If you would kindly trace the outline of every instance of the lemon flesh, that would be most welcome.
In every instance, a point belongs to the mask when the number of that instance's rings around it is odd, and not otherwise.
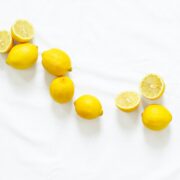
[[[42,64],[45,69],[51,74],[52,74],[56,76],[61,76],[66,74],[67,72],[72,70],[71,61],[69,56],[63,51],[59,49],[55,48],[42,52]]]
[[[121,110],[126,112],[130,112],[138,108],[138,107],[140,103],[140,96],[135,92],[130,91],[127,91],[120,93],[117,97],[115,101],[116,106]]]
[[[11,48],[13,44],[13,41],[11,35],[8,31],[0,31],[0,53],[4,53],[8,52]]]
[[[29,68],[34,65],[37,60],[38,56],[38,47],[32,44],[28,43],[23,43],[25,44],[19,44],[13,47],[9,53],[7,58],[6,61],[7,64],[17,69],[25,69]]]
[[[165,84],[162,78],[159,76],[155,74],[150,74],[145,77],[144,78],[142,81],[140,86],[142,95],[146,98],[152,100],[154,100],[160,98],[163,94],[165,90]]]
[[[55,79],[51,82],[50,89],[50,93],[52,97],[56,102],[61,103],[65,103],[69,101],[73,98],[74,92],[74,84],[72,80],[68,77],[59,77]]]
[[[100,102],[95,96],[89,95],[84,95],[80,97],[74,102],[75,109],[78,115],[83,118],[88,119],[93,119],[98,117],[102,115],[103,113],[102,106]]]
[[[33,39],[34,34],[34,30],[32,24],[26,20],[17,20],[13,25],[11,28],[11,33],[14,40],[18,42],[25,43],[23,42],[28,42]]]
[[[149,106],[145,108],[144,112],[142,114],[142,120],[144,125],[148,128],[152,130],[161,130],[167,127],[169,123],[170,123],[172,119],[172,115],[171,114],[164,106],[160,105],[149,105]]]

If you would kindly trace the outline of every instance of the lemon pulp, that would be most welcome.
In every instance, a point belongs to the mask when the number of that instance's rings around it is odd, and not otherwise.
[[[34,30],[32,24],[26,20],[17,20],[11,28],[11,31],[13,39],[17,41],[18,42],[26,42],[30,41],[33,38],[34,34]]]
[[[12,46],[13,42],[11,35],[8,31],[0,31],[0,53],[5,53],[9,51]]]
[[[165,84],[162,78],[159,76],[155,74],[147,74],[149,75],[145,76],[141,83],[141,87],[140,85],[141,91],[143,96],[148,99],[153,100],[160,98],[163,94],[165,89]]]
[[[120,93],[117,97],[115,101],[116,106],[120,109],[126,112],[129,112],[134,110],[139,106],[140,102],[140,96],[135,92],[130,91],[127,91]]]

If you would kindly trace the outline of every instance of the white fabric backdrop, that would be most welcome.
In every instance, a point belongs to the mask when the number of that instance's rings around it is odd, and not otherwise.
[[[50,0],[39,1],[33,0],[29,1],[21,0],[1,0],[0,7],[0,29],[8,29],[17,18],[24,18],[29,20],[35,25],[36,35],[34,42],[39,46],[39,54],[48,48],[57,47],[67,51],[72,59],[74,69],[70,75],[74,81],[76,86],[75,98],[83,94],[90,93],[96,95],[102,102],[104,110],[104,116],[97,121],[86,121],[79,118],[75,115],[72,103],[65,105],[56,104],[49,96],[48,86],[53,77],[45,72],[41,65],[41,55],[36,66],[26,71],[18,71],[5,64],[4,56],[0,56],[0,176],[1,180],[111,180],[175,180],[180,179],[180,123],[179,119],[180,89],[180,4],[179,0],[103,0]],[[167,86],[165,94],[159,102],[169,108],[173,115],[173,121],[168,129],[160,132],[154,132],[144,128],[141,121],[141,115],[143,108],[148,102],[143,102],[138,111],[128,114],[119,111],[114,105],[114,98],[119,91],[126,90],[133,90],[138,91],[139,82],[144,75],[152,72],[157,73],[164,77]]]

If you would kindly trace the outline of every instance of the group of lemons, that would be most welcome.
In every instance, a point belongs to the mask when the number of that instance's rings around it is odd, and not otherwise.
[[[11,26],[11,32],[5,30],[0,32],[0,53],[8,53],[6,63],[14,68],[19,69],[25,69],[29,68],[35,64],[38,58],[38,48],[35,44],[30,43],[34,36],[34,29],[31,23],[26,20],[18,20]],[[50,84],[50,92],[51,96],[56,102],[61,103],[66,103],[72,100],[74,93],[74,83],[68,76],[64,76],[68,73],[66,72],[72,71],[72,67],[70,58],[67,53],[62,50],[56,48],[52,48],[42,53],[42,64],[45,70],[56,77]],[[164,106],[156,104],[151,105],[147,106],[142,114],[142,120],[144,125],[149,128],[153,130],[159,130],[163,129],[168,126],[168,125],[172,119],[172,115]],[[79,97],[74,103],[75,109],[78,115],[83,118],[88,119],[94,119],[102,115],[103,115],[103,109],[100,101],[96,97],[92,95],[87,94]],[[140,88],[142,96],[148,99],[153,100],[160,98],[163,94],[165,89],[165,84],[162,78],[155,74],[148,74],[141,82]],[[116,105],[121,111],[129,112],[133,111],[137,109],[141,101],[141,97],[138,93],[130,91],[126,91],[119,94],[115,100]]]

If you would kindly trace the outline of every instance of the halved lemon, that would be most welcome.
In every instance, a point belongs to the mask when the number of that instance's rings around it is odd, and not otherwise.
[[[123,111],[128,112],[130,112],[138,108],[138,107],[140,103],[140,99],[141,101],[139,94],[138,94],[135,92],[130,91],[126,91],[121,93],[117,96],[117,97],[115,101],[116,106]]]
[[[32,24],[26,20],[17,20],[13,25],[11,28],[11,31],[13,39],[18,42],[29,42],[31,39],[32,41],[32,39],[34,35],[34,30]]]
[[[7,31],[3,30],[5,31],[0,31],[0,53],[4,53],[8,52],[11,48],[13,44],[13,42],[11,34]]]
[[[159,76],[155,74],[147,74],[149,75],[145,76],[141,83],[140,88],[141,88],[141,92],[144,97],[148,99],[153,100],[160,98],[163,94],[165,90],[165,84],[163,79]]]

